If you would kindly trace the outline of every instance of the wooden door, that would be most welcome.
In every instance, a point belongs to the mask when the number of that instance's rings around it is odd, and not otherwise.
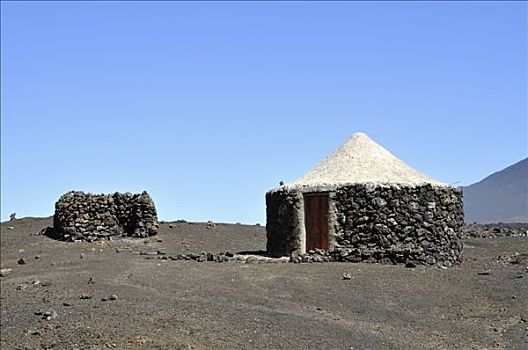
[[[322,193],[320,194],[306,194],[304,198],[305,202],[305,215],[306,237],[306,251],[312,250],[317,248],[321,249],[328,250],[329,246],[328,239],[328,193]]]

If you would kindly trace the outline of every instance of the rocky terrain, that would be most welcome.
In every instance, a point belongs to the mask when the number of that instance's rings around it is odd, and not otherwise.
[[[195,223],[179,222],[161,223],[158,234],[150,237],[90,242],[68,242],[56,240],[37,233],[52,224],[52,218],[27,218],[1,223],[1,332],[0,349],[347,349],[527,349],[528,342],[528,237],[464,238],[463,262],[448,268],[340,262],[295,264],[265,258],[261,250],[266,246],[265,227],[234,224]]]
[[[464,226],[464,235],[468,237],[488,238],[499,237],[528,237],[528,223],[499,223],[497,224],[468,224]]]

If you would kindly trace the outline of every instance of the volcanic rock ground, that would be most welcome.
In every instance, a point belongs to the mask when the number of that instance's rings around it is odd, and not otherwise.
[[[1,278],[1,349],[295,349],[528,349],[528,258],[528,237],[468,238],[465,242],[464,263],[448,269],[424,267],[410,268],[382,264],[326,263],[301,264],[281,263],[254,263],[177,261],[159,259],[179,253],[258,251],[265,248],[265,227],[230,224],[220,224],[209,230],[205,224],[178,223],[162,224],[158,235],[147,239],[74,243],[57,241],[35,233],[52,223],[51,218],[28,218],[1,223],[1,267],[13,269],[9,276]],[[167,255],[140,255],[159,251]],[[102,301],[113,295],[118,299]],[[350,279],[343,279],[343,274],[350,274]]]

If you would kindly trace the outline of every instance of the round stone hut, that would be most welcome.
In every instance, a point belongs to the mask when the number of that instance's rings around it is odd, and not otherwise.
[[[363,133],[356,133],[352,137],[320,164],[300,178],[270,191],[266,194],[267,216],[267,252],[273,256],[291,256],[322,255],[325,259],[357,262],[361,261],[449,266],[462,260],[461,230],[464,222],[462,190],[432,179],[418,172],[394,156]]]

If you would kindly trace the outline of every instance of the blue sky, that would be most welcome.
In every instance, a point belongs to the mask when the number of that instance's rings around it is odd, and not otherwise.
[[[160,219],[228,222],[265,223],[265,192],[283,181],[291,181],[307,172],[355,132],[361,130],[407,163],[435,179],[450,183],[470,184],[527,156],[527,4],[523,2],[207,2],[1,2],[1,218],[5,221],[14,210],[19,217],[52,215],[57,197],[73,188],[97,193],[148,190],[155,201]]]

